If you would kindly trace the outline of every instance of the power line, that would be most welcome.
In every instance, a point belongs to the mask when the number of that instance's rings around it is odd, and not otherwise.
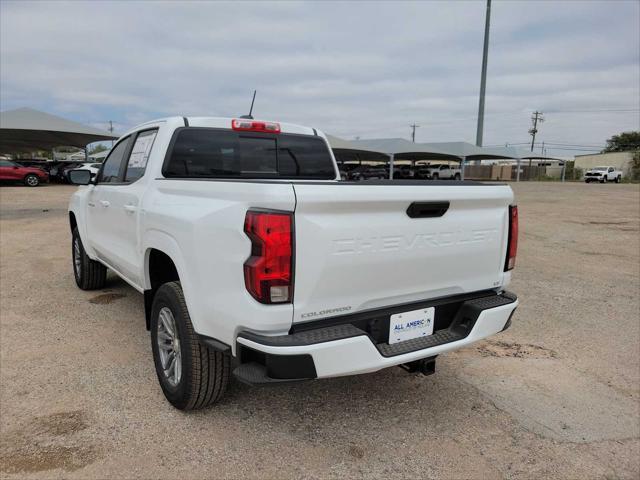
[[[588,109],[580,110],[582,109],[570,110],[548,110],[547,113],[603,113],[601,112],[608,113],[625,113],[640,112],[640,109],[618,109],[613,108],[609,109]]]
[[[596,144],[568,143],[562,143],[545,141],[541,144],[555,148],[555,146],[570,147],[588,148],[603,149],[607,147],[607,144],[594,145]],[[530,145],[530,142],[506,142],[506,146]],[[635,147],[638,145],[634,143],[627,144],[615,144],[624,147]],[[500,147],[504,145],[501,143],[499,144],[495,144],[487,145],[487,147]],[[536,142],[535,145],[540,147],[541,143],[540,142]]]

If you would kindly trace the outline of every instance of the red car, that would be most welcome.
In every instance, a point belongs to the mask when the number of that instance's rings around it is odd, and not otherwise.
[[[22,182],[26,185],[32,187],[38,186],[42,182],[48,181],[49,175],[44,171],[38,168],[32,167],[25,167],[8,160],[0,160],[0,181],[17,181]]]

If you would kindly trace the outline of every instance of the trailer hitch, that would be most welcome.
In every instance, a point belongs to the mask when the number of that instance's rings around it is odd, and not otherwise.
[[[420,373],[426,376],[431,375],[435,373],[436,357],[431,357],[398,365],[409,373]]]

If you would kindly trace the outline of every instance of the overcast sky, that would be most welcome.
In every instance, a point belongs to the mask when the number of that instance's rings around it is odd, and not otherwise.
[[[247,112],[254,87],[259,91],[253,116],[310,125],[343,138],[410,137],[410,123],[418,123],[416,141],[475,141],[485,10],[485,1],[364,3],[223,2],[17,2],[0,1],[0,99],[2,111],[27,106],[104,128],[111,119],[120,131],[146,120],[169,115],[236,116]],[[527,142],[531,113],[537,109],[546,115],[538,139],[547,143],[598,146],[614,133],[640,128],[640,4],[637,0],[575,1],[494,1],[492,9],[484,145]],[[578,152],[549,149],[548,153],[566,156]]]

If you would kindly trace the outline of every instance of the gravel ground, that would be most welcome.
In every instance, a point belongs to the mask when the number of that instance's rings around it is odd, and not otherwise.
[[[522,299],[510,330],[492,339],[438,358],[437,375],[422,378],[394,368],[368,375],[268,388],[251,388],[234,382],[223,402],[209,410],[186,414],[173,409],[162,396],[152,364],[149,337],[144,325],[142,296],[113,276],[104,291],[86,292],[76,289],[72,275],[66,205],[72,186],[0,187],[0,430],[0,469],[3,478],[300,478],[400,478],[638,478],[640,474],[640,190],[637,185],[524,183],[514,186],[520,207],[521,243],[512,288]]]

